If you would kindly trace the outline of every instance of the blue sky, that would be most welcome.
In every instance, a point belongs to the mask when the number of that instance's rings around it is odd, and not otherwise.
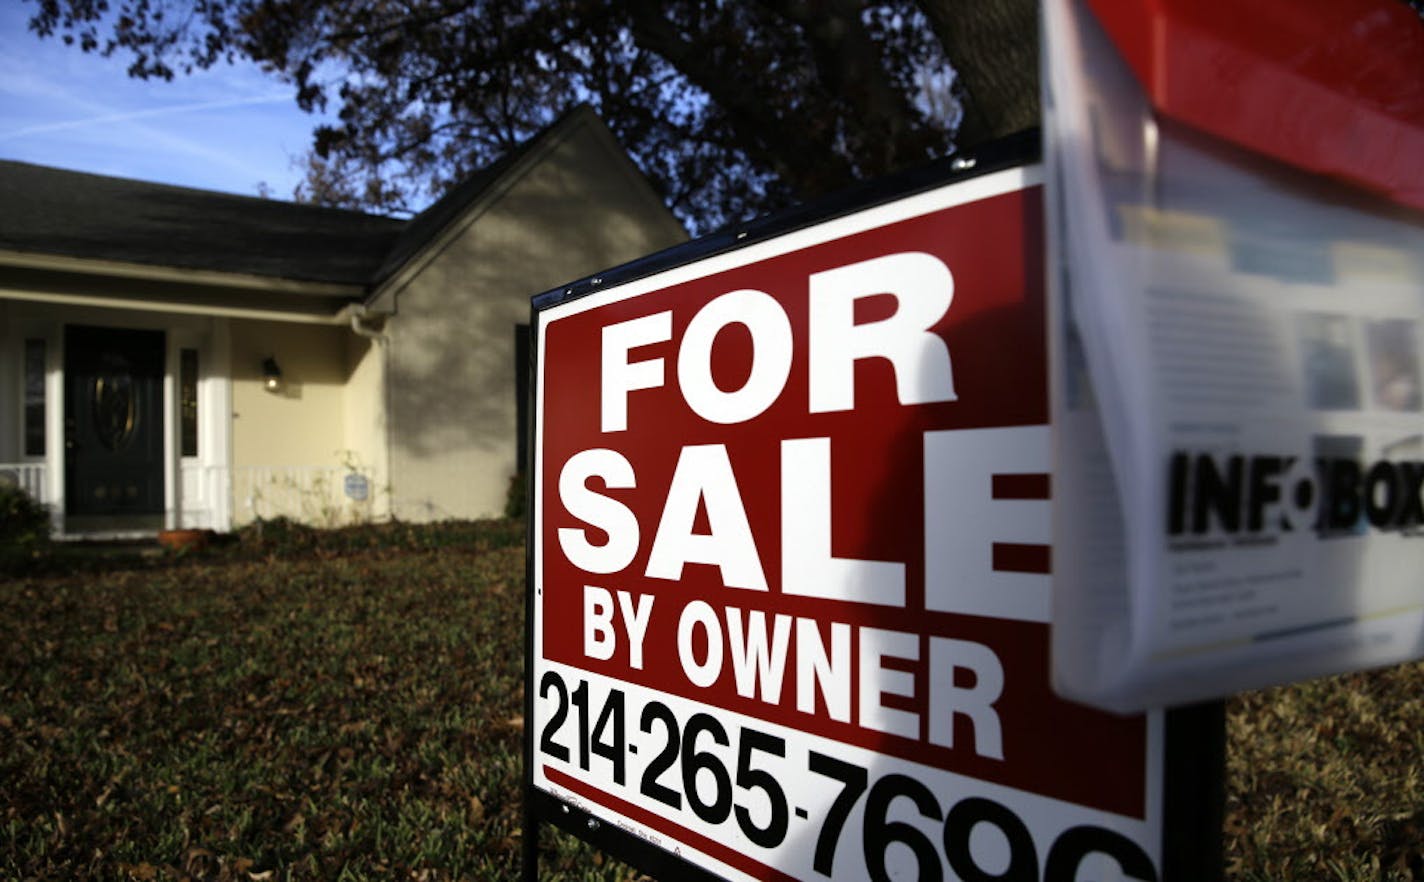
[[[311,144],[310,132],[320,120],[297,109],[291,88],[262,73],[255,65],[221,66],[170,82],[133,80],[125,74],[126,61],[81,52],[55,38],[41,40],[25,27],[32,5],[9,0],[0,0],[0,157],[71,169],[251,195],[265,182],[277,198],[289,198],[300,175],[293,164]]]

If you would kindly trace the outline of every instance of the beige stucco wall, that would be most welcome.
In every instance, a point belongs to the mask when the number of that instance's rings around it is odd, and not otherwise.
[[[376,470],[384,466],[383,438],[380,429],[380,350],[344,326],[243,320],[234,320],[231,327],[233,510],[235,523],[284,515],[319,524],[335,524],[381,516],[385,511],[385,499],[378,491],[385,481]],[[353,470],[367,475],[371,493],[365,501],[350,500],[342,487],[346,475]],[[262,361],[274,356],[282,371],[282,388],[276,393],[265,390]]]
[[[388,472],[384,346],[348,330],[345,334],[347,378],[343,401],[343,448],[348,465],[353,466],[370,476],[369,514],[373,517],[386,517],[390,511]]]
[[[344,442],[342,402],[346,379],[345,328],[324,325],[238,320],[231,325],[231,350],[234,466],[306,465],[336,461]],[[274,356],[282,371],[283,387],[275,394],[263,388],[262,361]]]
[[[390,473],[395,516],[410,520],[492,516],[502,513],[510,480],[516,472],[515,327],[529,321],[530,296],[677,243],[686,236],[596,120],[574,126],[563,140],[548,146],[526,173],[484,207],[474,221],[393,293],[397,313],[390,322],[389,402],[391,426]]]

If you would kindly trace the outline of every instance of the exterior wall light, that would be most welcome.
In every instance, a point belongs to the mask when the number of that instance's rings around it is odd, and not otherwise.
[[[268,392],[277,393],[282,389],[282,373],[274,356],[269,356],[262,361],[262,368],[264,387]]]

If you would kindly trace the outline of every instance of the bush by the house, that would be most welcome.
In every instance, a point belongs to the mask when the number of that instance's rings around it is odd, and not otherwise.
[[[25,567],[46,550],[49,544],[51,524],[48,510],[20,487],[0,481],[0,571],[10,572]]]
[[[522,518],[526,515],[527,493],[527,481],[524,473],[517,473],[511,477],[507,491],[506,503],[504,513],[507,518],[516,519]]]

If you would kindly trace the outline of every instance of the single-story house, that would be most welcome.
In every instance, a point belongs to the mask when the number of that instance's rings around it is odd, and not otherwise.
[[[8,161],[0,162],[0,480],[18,483],[51,508],[60,536],[117,535],[186,527],[226,530],[254,519],[283,515],[321,524],[390,517],[414,521],[499,515],[521,462],[530,295],[683,241],[687,235],[594,112],[581,107],[409,220],[106,177]]]

